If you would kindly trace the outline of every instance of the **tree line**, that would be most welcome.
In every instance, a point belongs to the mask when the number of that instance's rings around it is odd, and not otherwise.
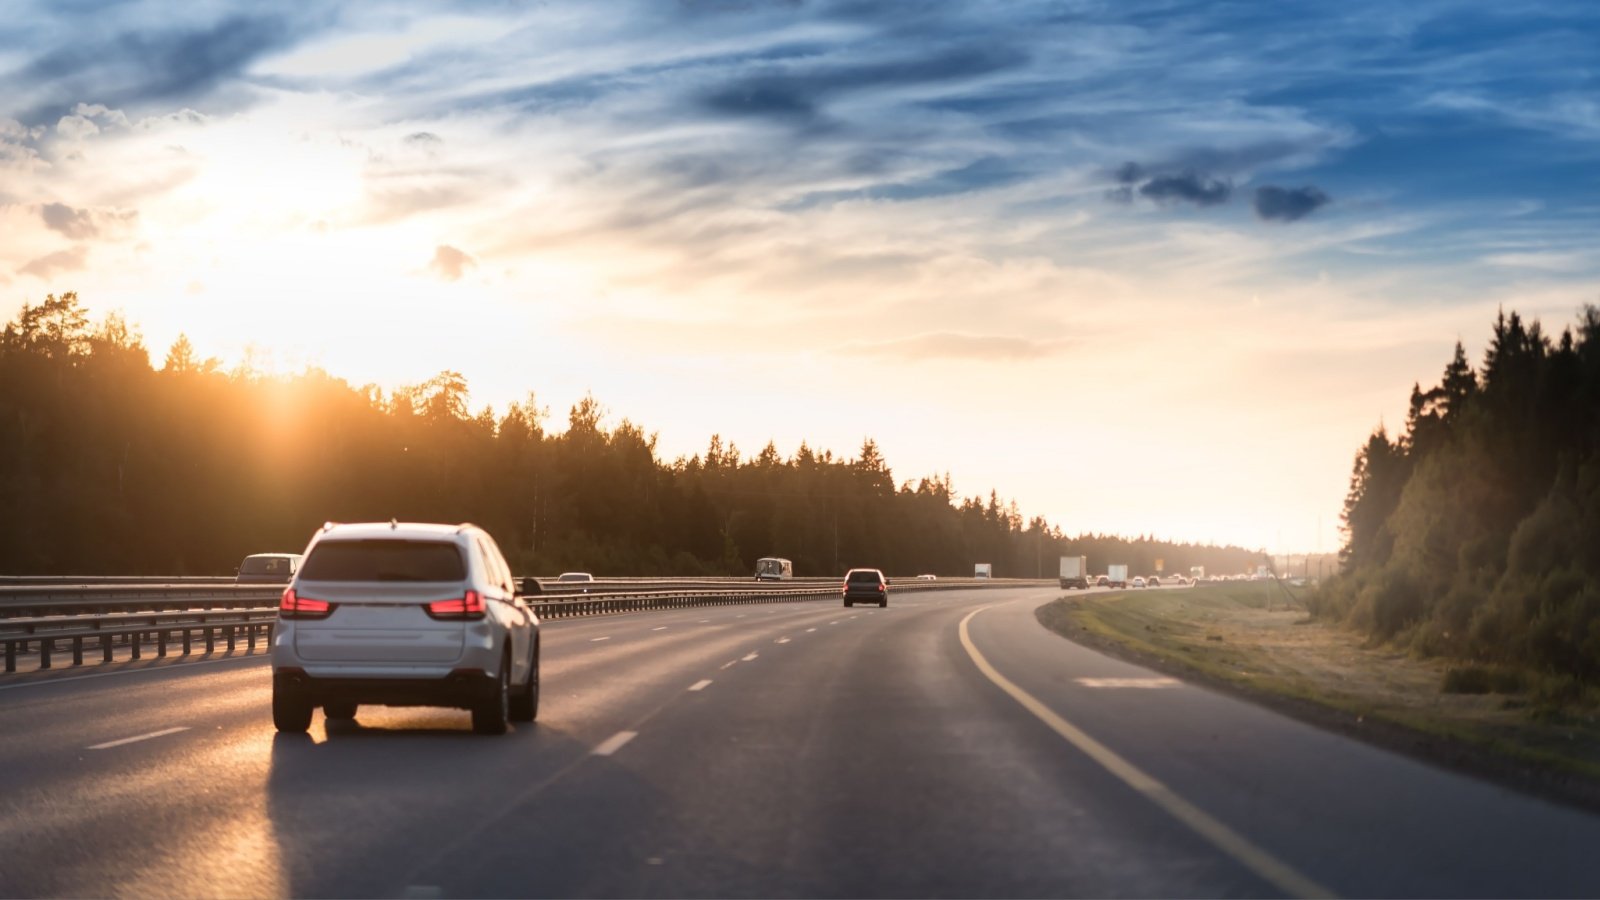
[[[1255,551],[1094,534],[1068,537],[1039,517],[1024,522],[1014,502],[958,495],[947,473],[898,482],[870,437],[848,458],[804,444],[786,457],[771,443],[751,455],[713,435],[703,453],[664,461],[654,434],[626,418],[613,426],[593,396],[572,405],[559,432],[533,394],[503,409],[470,410],[467,380],[453,371],[387,393],[375,385],[353,386],[317,368],[280,377],[201,358],[181,335],[156,369],[138,331],[116,313],[92,324],[76,293],[66,293],[23,308],[0,336],[0,504],[0,571],[15,574],[228,574],[248,552],[298,551],[324,521],[474,521],[491,531],[518,572],[543,575],[576,568],[611,575],[749,575],[762,555],[789,557],[797,575],[836,575],[853,566],[873,566],[893,574],[971,575],[974,562],[992,562],[996,577],[1054,576],[1058,555],[1088,555],[1092,572],[1123,562],[1136,574],[1204,565],[1211,571],[1244,571],[1262,559]]]
[[[1398,641],[1423,654],[1531,667],[1589,684],[1600,677],[1600,309],[1589,305],[1554,339],[1537,322],[1500,312],[1481,365],[1474,371],[1459,342],[1437,385],[1425,391],[1413,386],[1404,432],[1392,439],[1381,425],[1358,451],[1343,513],[1345,573],[1314,594],[1317,614],[1348,623],[1379,639]]]

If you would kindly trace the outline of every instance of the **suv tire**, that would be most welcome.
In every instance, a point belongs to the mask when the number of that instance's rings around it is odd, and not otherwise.
[[[313,705],[308,698],[279,688],[275,686],[272,699],[272,709],[274,725],[277,731],[287,733],[305,733],[309,729],[313,712]]]
[[[539,665],[540,655],[537,640],[531,654],[530,669],[526,683],[521,690],[511,696],[509,703],[509,717],[512,721],[523,722],[533,722],[537,716],[539,701]]]
[[[511,666],[509,654],[502,659],[499,675],[495,681],[495,688],[490,696],[479,701],[471,709],[473,731],[480,734],[495,735],[505,734],[508,729],[510,697],[510,678]]]
[[[332,720],[353,720],[356,716],[358,704],[350,701],[333,701],[323,704],[325,718]]]

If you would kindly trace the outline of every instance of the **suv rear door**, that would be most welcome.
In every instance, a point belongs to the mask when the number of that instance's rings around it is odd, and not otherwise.
[[[441,620],[429,616],[428,603],[463,597],[470,584],[461,548],[453,541],[397,539],[328,539],[315,544],[302,566],[292,589],[300,596],[334,604],[327,618],[298,620],[294,631],[296,652],[307,661],[406,663],[449,663],[461,658],[467,621]]]

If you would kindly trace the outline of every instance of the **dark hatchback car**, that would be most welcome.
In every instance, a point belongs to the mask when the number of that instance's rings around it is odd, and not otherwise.
[[[852,569],[846,575],[842,591],[844,607],[852,607],[857,602],[875,603],[881,607],[887,607],[887,593],[888,581],[879,569]]]
[[[236,584],[288,584],[297,572],[302,558],[302,554],[284,553],[266,553],[247,556],[238,567],[236,575]]]

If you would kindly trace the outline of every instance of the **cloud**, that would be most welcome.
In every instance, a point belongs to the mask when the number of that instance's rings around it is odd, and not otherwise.
[[[442,244],[437,247],[429,268],[446,281],[457,281],[469,270],[478,266],[477,261],[468,254],[454,247]]]
[[[70,238],[77,240],[96,237],[99,231],[88,210],[78,210],[60,203],[46,203],[41,208],[42,218],[47,227]]]
[[[61,118],[69,129],[81,129],[96,111],[142,103],[203,95],[242,74],[257,59],[290,43],[297,35],[288,19],[240,14],[199,25],[114,32],[96,41],[96,32],[77,32],[75,38],[36,58],[14,75],[23,83],[44,88],[42,109],[61,109],[81,97],[99,98],[110,104],[76,105],[74,114]]]
[[[951,332],[935,332],[883,342],[848,344],[842,352],[851,354],[916,360],[939,359],[961,359],[992,362],[1009,362],[1033,360],[1055,355],[1066,345],[1060,340],[1033,340],[1025,338],[991,335],[979,335]]]
[[[1484,257],[1484,262],[1500,267],[1530,269],[1555,273],[1567,273],[1580,271],[1592,265],[1592,255],[1576,252],[1548,251],[1550,252],[1515,252],[1492,254]]]
[[[413,133],[409,134],[403,139],[405,143],[416,145],[435,145],[443,143],[443,139],[439,136],[431,132],[423,131]]]
[[[87,248],[81,244],[66,250],[56,252],[33,260],[18,270],[18,275],[31,275],[43,280],[47,279],[59,272],[68,272],[81,271],[86,268],[87,258]]]
[[[100,129],[91,119],[78,115],[70,115],[62,117],[57,123],[56,131],[60,136],[70,141],[78,141],[98,133]]]
[[[1313,186],[1306,186],[1298,188],[1284,188],[1270,185],[1258,188],[1255,192],[1253,204],[1257,216],[1263,220],[1289,222],[1298,221],[1330,202],[1331,198],[1321,190]]]
[[[106,232],[117,230],[134,222],[138,217],[137,210],[103,209],[97,210],[79,209],[57,202],[50,202],[40,205],[41,217],[48,228],[74,240],[82,240],[108,236]]]
[[[791,72],[756,74],[738,78],[701,96],[700,106],[707,111],[728,117],[800,120],[816,118],[824,101],[849,94],[880,89],[965,81],[1019,67],[1028,60],[1021,52],[1002,46],[960,48],[943,54],[875,63],[829,64]]]
[[[1124,204],[1131,203],[1136,194],[1161,204],[1188,203],[1201,207],[1215,206],[1228,202],[1233,190],[1231,182],[1202,174],[1192,169],[1175,172],[1154,171],[1138,163],[1130,161],[1118,167],[1112,176],[1119,184],[1105,193],[1108,200]]]
[[[1143,196],[1162,204],[1185,202],[1201,207],[1208,207],[1225,203],[1232,194],[1232,185],[1228,182],[1207,177],[1194,172],[1188,172],[1176,175],[1163,175],[1152,178],[1140,187],[1138,192]]]

